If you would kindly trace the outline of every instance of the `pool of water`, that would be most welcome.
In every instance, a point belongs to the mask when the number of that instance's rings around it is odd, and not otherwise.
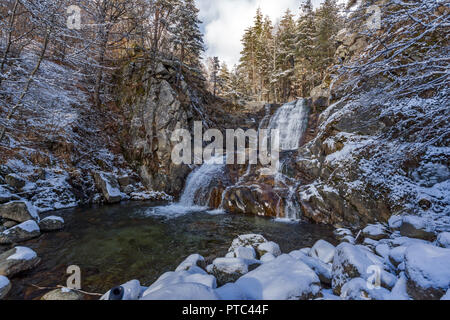
[[[29,247],[37,252],[42,261],[38,267],[31,271],[22,274],[12,279],[13,286],[8,299],[37,299],[47,291],[35,287],[53,287],[66,284],[66,268],[72,264],[81,267],[82,289],[89,292],[103,293],[115,286],[133,279],[139,279],[142,285],[148,286],[165,272],[174,270],[189,254],[198,253],[210,261],[217,257],[225,255],[233,239],[238,235],[250,233],[260,233],[268,239],[277,242],[285,253],[298,249],[312,246],[316,240],[323,239],[335,243],[331,227],[303,223],[287,223],[259,217],[201,212],[192,212],[181,215],[172,215],[169,219],[156,208],[159,204],[139,203],[126,203],[118,205],[70,209],[52,213],[63,217],[66,222],[65,230],[59,232],[43,234],[40,238],[20,244]]]

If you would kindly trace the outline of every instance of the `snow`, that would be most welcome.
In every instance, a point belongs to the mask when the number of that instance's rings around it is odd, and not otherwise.
[[[438,288],[447,291],[450,285],[450,249],[436,247],[431,245],[422,244],[418,244],[407,247],[405,254],[405,268],[407,276],[418,286],[425,289],[428,288]]]
[[[450,232],[446,232],[439,234],[439,235],[437,239],[437,245],[444,248],[449,248],[450,250]]]
[[[54,221],[58,221],[62,223],[64,223],[64,219],[62,217],[58,216],[49,216],[41,220],[44,221],[49,221],[47,220]]]
[[[281,255],[281,251],[279,245],[274,242],[270,241],[268,242],[263,243],[259,245],[258,244],[257,251],[261,254],[270,253],[276,257],[280,256]]]
[[[390,293],[386,288],[377,287],[370,289],[367,280],[360,278],[353,278],[343,286],[341,290],[341,299],[360,300],[386,300],[390,298]]]
[[[333,245],[328,242],[323,240],[318,240],[311,249],[309,253],[310,256],[318,259],[325,263],[329,263],[333,260],[336,249]]]
[[[320,289],[319,285],[320,281],[317,275],[304,263],[295,259],[288,255],[282,255],[272,261],[265,263],[253,271],[238,279],[235,283],[249,300],[297,300],[301,298],[306,298],[316,295]]]
[[[408,296],[407,291],[407,279],[403,271],[402,273],[401,271],[399,279],[391,291],[391,294],[389,298],[391,300],[409,300],[412,299]]]
[[[124,293],[122,299],[123,300],[138,300],[141,296],[141,286],[139,281],[137,280],[132,280],[120,286],[124,289]],[[111,291],[109,291],[104,295],[102,296],[100,300],[108,300]]]
[[[266,263],[264,262],[269,262],[275,260],[276,258],[273,254],[269,253],[267,253],[263,255],[260,259],[261,262]]]
[[[394,215],[389,219],[388,223],[390,228],[393,229],[399,229],[401,226],[403,222],[403,218],[402,216]]]
[[[450,288],[445,295],[440,299],[443,301],[450,301]]]
[[[141,300],[185,300],[198,301],[215,300],[219,300],[219,296],[214,290],[207,286],[201,284],[195,283],[177,283],[179,284],[170,285],[148,293],[144,293]]]
[[[31,260],[37,257],[37,256],[36,252],[35,252],[29,248],[25,247],[22,247],[18,246],[20,247],[15,247],[16,251],[15,253],[7,258],[7,260]]]
[[[201,264],[205,264],[205,258],[198,254],[193,254],[188,257],[176,268],[175,272],[184,271],[188,270],[192,267],[194,266],[198,266],[199,262]]]
[[[268,242],[262,235],[256,234],[249,234],[245,235],[241,235],[234,239],[229,249],[229,252],[232,252],[239,247],[242,247],[251,246],[255,249],[257,249],[257,246],[262,243]]]
[[[29,221],[24,222],[13,227],[5,231],[4,230],[4,234],[8,234],[13,230],[17,229],[21,229],[25,231],[30,233],[36,231],[40,231],[40,229],[36,221],[32,220],[27,220]]]
[[[332,265],[326,263],[322,261],[317,258],[308,256],[303,253],[300,251],[294,251],[288,254],[296,259],[301,261],[311,268],[319,277],[321,281],[327,283],[331,283],[332,273]]]
[[[386,230],[384,226],[380,224],[373,224],[375,225],[370,225],[363,229],[363,234],[367,236],[375,236],[373,237],[384,236],[386,231]]]
[[[0,290],[8,286],[10,283],[9,279],[7,277],[0,275]]]
[[[246,300],[246,299],[245,295],[237,285],[233,283],[229,283],[215,290],[215,293],[219,296],[220,300],[226,300],[230,301],[232,300],[237,301],[241,300]]]
[[[247,273],[249,270],[249,265],[252,264],[261,263],[256,260],[251,260],[239,258],[218,258],[213,261],[213,268],[214,272],[218,272],[228,274],[238,274],[242,275]]]
[[[256,259],[256,254],[255,250],[251,247],[238,247],[238,248],[234,250],[235,256],[236,258],[249,259]]]

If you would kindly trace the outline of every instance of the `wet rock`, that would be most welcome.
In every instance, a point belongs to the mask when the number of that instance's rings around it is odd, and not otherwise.
[[[22,189],[25,185],[26,184],[26,180],[18,175],[16,174],[8,174],[5,178],[5,182],[9,185],[17,190],[18,190]]]
[[[37,255],[34,251],[28,248],[24,247],[16,247],[1,254],[0,255],[0,275],[11,277],[15,275],[24,271],[29,270],[33,268],[39,264],[40,260]]]
[[[11,283],[7,277],[3,276],[0,275],[0,300],[1,300],[6,297],[6,296],[9,292],[11,288]]]
[[[438,235],[437,241],[437,245],[440,247],[445,248],[449,248],[450,250],[450,232],[443,232]]]
[[[97,187],[102,193],[108,203],[119,203],[122,199],[122,194],[118,183],[116,178],[111,174],[103,172],[94,172],[94,179]]]
[[[177,272],[182,271],[186,271],[190,269],[191,267],[196,266],[201,268],[204,269],[206,268],[206,263],[204,257],[198,254],[193,254],[188,257],[177,267],[175,271]]]
[[[404,216],[402,222],[402,224],[400,228],[400,232],[402,236],[430,241],[435,240],[436,236],[434,232],[434,228],[430,222],[423,218],[414,216]]]
[[[261,262],[256,260],[249,260],[238,258],[218,258],[213,261],[213,265],[209,268],[209,272],[216,277],[219,286],[229,283],[234,282],[244,275],[260,266]]]
[[[56,231],[60,230],[64,228],[64,220],[62,217],[56,216],[50,216],[41,220],[39,223],[40,230],[43,232],[47,232]]]
[[[336,249],[333,245],[323,240],[318,240],[311,249],[309,253],[309,256],[320,260],[325,263],[331,263],[333,260]]]
[[[84,296],[82,293],[72,290],[68,288],[59,288],[46,293],[43,297],[42,295],[41,300],[56,301],[84,300]]]
[[[38,224],[33,220],[29,220],[9,229],[6,230],[0,233],[0,244],[9,244],[18,243],[32,239],[40,236],[40,230]]]
[[[272,261],[263,264],[255,270],[248,273],[240,278],[235,283],[249,300],[306,300],[316,297],[320,290],[320,281],[315,272],[304,263],[288,255],[284,254]]]
[[[436,247],[431,245],[423,244],[409,246],[405,253],[405,272],[408,279],[407,284],[407,291],[410,296],[417,300],[439,300],[450,289],[450,249]]]
[[[370,225],[363,229],[362,234],[365,238],[371,239],[376,241],[390,237],[389,236],[385,227],[381,224],[372,224],[374,225]]]
[[[21,223],[30,220],[36,220],[38,217],[36,210],[30,203],[22,201],[15,201],[4,204],[0,205],[0,216],[3,218],[15,221]]]

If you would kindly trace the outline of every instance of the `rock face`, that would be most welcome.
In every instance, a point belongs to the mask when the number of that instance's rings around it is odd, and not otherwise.
[[[419,244],[408,247],[405,252],[405,271],[408,279],[407,284],[407,290],[409,295],[415,299],[420,300],[437,300],[441,299],[450,287],[450,249],[440,248],[424,244]]]
[[[40,262],[40,258],[37,257],[36,253],[32,250],[28,248],[24,247],[16,247],[1,254],[0,255],[0,275],[10,277],[27,270],[34,268]]]
[[[38,224],[33,220],[29,220],[9,229],[6,230],[0,233],[0,244],[10,244],[17,243],[29,240],[40,236],[40,230]]]
[[[84,300],[84,296],[82,293],[66,288],[60,288],[51,291],[47,293],[43,296],[42,295],[41,300],[56,301],[68,301],[73,300],[71,301],[80,300]]]
[[[108,203],[119,203],[122,199],[122,194],[120,190],[120,187],[118,183],[116,178],[111,174],[103,172],[95,172],[93,176],[97,187],[102,193]]]
[[[315,272],[302,262],[288,255],[282,255],[274,260],[263,264],[255,270],[246,274],[235,283],[245,295],[247,299],[254,300],[301,300],[313,298],[320,291],[320,281]]]
[[[0,205],[0,217],[18,222],[20,223],[37,218],[37,214],[29,208],[30,205],[25,202],[21,201],[12,202]]]
[[[11,283],[8,278],[4,276],[0,276],[0,300],[1,300],[6,297],[11,288]]]
[[[60,230],[64,228],[64,219],[60,217],[56,216],[50,216],[43,219],[39,222],[39,227],[42,232],[47,232],[56,231]]]

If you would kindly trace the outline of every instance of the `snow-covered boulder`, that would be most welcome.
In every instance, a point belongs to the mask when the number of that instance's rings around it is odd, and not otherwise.
[[[443,301],[450,301],[450,288],[445,295],[440,299]]]
[[[267,253],[270,253],[276,257],[280,256],[281,255],[281,251],[279,245],[274,242],[270,241],[258,245],[257,249],[256,250],[258,253],[260,257],[261,257]]]
[[[263,264],[255,270],[248,273],[240,278],[235,283],[249,300],[297,300],[314,298],[320,292],[320,280],[313,270],[304,263],[295,259],[289,255],[284,254],[278,257],[274,260]]]
[[[256,253],[255,249],[252,248],[254,247],[239,247],[234,251],[234,255],[236,258],[247,259],[256,259]]]
[[[249,234],[245,235],[241,235],[234,239],[228,251],[229,252],[234,252],[237,248],[242,247],[252,247],[256,251],[258,247],[260,244],[268,242],[268,240],[261,235],[257,234]]]
[[[29,220],[4,231],[0,235],[0,244],[10,244],[17,243],[29,240],[40,236],[40,229],[37,223],[33,220]]]
[[[309,256],[316,258],[320,260],[325,263],[329,263],[333,260],[336,249],[333,245],[328,242],[323,240],[318,240],[311,249],[309,253]]]
[[[450,248],[450,232],[443,232],[438,235],[437,241],[437,245],[443,248]]]
[[[193,254],[188,257],[176,268],[175,272],[186,271],[190,269],[191,267],[196,266],[201,268],[204,269],[206,268],[206,263],[204,257],[198,254]]]
[[[367,280],[360,278],[356,278],[351,280],[344,285],[341,290],[341,298],[347,300],[388,300],[390,297],[390,291],[384,288],[380,287],[376,288],[372,286],[372,284],[367,282]]]
[[[46,293],[43,297],[42,295],[41,300],[56,301],[71,301],[84,300],[84,295],[78,291],[72,290],[68,288],[59,288]]]
[[[42,232],[47,232],[56,231],[60,230],[64,228],[64,220],[62,217],[56,216],[50,216],[43,219],[39,222],[39,227]]]
[[[212,265],[208,268],[208,272],[215,276],[219,285],[223,285],[227,283],[234,282],[242,276],[260,266],[261,262],[257,260],[252,260],[237,258],[218,258],[214,260]]]
[[[390,250],[389,255],[389,261],[396,267],[398,267],[404,260],[405,253],[407,248],[406,246],[400,246]]]
[[[123,284],[117,288],[114,288],[110,290],[102,296],[100,300],[112,300],[113,296],[115,300],[119,300],[115,298],[120,296],[120,300],[139,300],[141,297],[142,292],[142,288],[139,281],[137,280],[132,280],[128,282],[124,284]],[[119,291],[117,292],[112,292],[113,289]],[[111,293],[113,293],[112,297]]]
[[[103,172],[94,172],[94,179],[97,187],[102,193],[108,203],[117,203],[122,200],[123,196],[116,178],[111,174]]]
[[[11,283],[8,278],[4,276],[0,276],[0,300],[2,300],[7,295],[11,288]]]
[[[30,220],[37,220],[39,219],[37,211],[35,207],[31,203],[24,201],[14,201],[4,204],[0,205],[0,217],[21,223]]]
[[[385,227],[381,224],[372,224],[374,225],[369,225],[365,228],[363,229],[362,233],[365,238],[371,239],[376,241],[390,237],[389,236]]]
[[[15,275],[19,273],[33,268],[40,263],[40,259],[34,251],[28,248],[24,247],[16,247],[1,254],[0,255],[0,275],[10,277]]]
[[[209,287],[198,283],[178,283],[180,284],[170,285],[149,293],[144,293],[141,300],[181,300],[196,301],[219,300],[220,298],[219,296],[215,291]]]
[[[215,292],[220,298],[220,300],[226,300],[230,301],[231,300],[235,301],[246,300],[245,294],[241,291],[240,287],[238,286],[234,283],[228,283],[223,286],[215,290]]]
[[[420,244],[418,245],[413,245],[407,248],[405,254],[405,272],[408,279],[407,286],[408,295],[417,300],[440,300],[450,287],[450,249],[436,247],[431,245]]]
[[[401,226],[403,221],[403,216],[393,215],[388,221],[389,228],[396,230],[400,229]]]
[[[273,254],[269,253],[267,253],[263,255],[260,259],[261,262],[266,263],[264,262],[269,262],[275,260],[276,258]]]
[[[332,278],[332,268],[331,264],[325,263],[321,260],[306,255],[300,251],[292,251],[289,255],[303,262],[307,265],[318,275],[321,282],[330,286]]]
[[[339,228],[334,231],[334,234],[339,241],[342,241],[342,239],[348,236],[353,236],[353,234],[351,230],[344,228]]]
[[[204,270],[198,267],[194,266],[187,271],[173,272],[168,272],[164,274],[154,283],[149,287],[145,291],[142,295],[144,297],[152,293],[165,288],[170,287],[174,285],[179,285],[189,283],[200,284],[209,288],[214,289],[217,287],[216,279],[211,275],[207,274]]]
[[[341,293],[342,286],[353,278],[360,278],[367,279],[374,275],[374,270],[378,270],[380,272],[381,284],[384,287],[388,287],[392,285],[392,275],[388,274],[384,269],[384,264],[382,258],[374,254],[368,249],[361,246],[357,246],[346,243],[341,243],[336,249],[336,253],[334,257],[332,269],[332,286],[335,294],[340,295]]]
[[[400,228],[400,232],[402,236],[413,238],[421,239],[431,241],[436,238],[434,231],[434,227],[431,221],[421,217],[413,216],[405,216],[402,221],[402,224]]]

